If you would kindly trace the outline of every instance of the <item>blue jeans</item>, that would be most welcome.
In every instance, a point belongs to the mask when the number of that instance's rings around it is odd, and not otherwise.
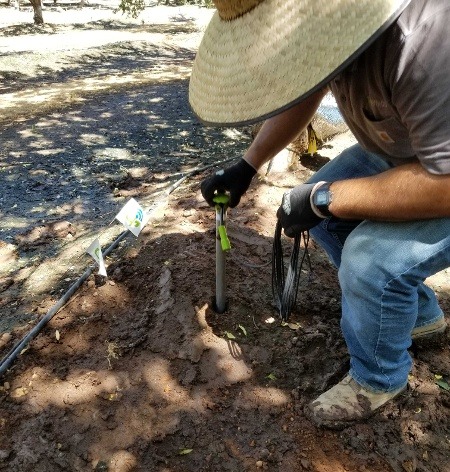
[[[391,392],[406,385],[412,361],[407,350],[411,344],[411,332],[413,328],[434,322],[443,316],[434,292],[423,283],[426,278],[450,266],[450,218],[445,218],[395,223],[366,221],[346,221],[333,217],[321,221],[319,225],[311,230],[312,237],[323,247],[338,270],[339,281],[342,293],[342,310],[341,327],[350,355],[350,375],[366,389],[377,392]],[[358,144],[346,150],[320,169],[308,182],[341,180],[378,174],[390,168],[389,164],[376,155],[364,151]]]

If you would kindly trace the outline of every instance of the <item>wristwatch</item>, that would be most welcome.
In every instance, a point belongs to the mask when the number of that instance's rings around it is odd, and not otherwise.
[[[333,216],[329,209],[329,205],[331,204],[333,195],[330,187],[332,182],[325,182],[315,190],[312,196],[312,202],[315,207],[320,215],[324,218]]]

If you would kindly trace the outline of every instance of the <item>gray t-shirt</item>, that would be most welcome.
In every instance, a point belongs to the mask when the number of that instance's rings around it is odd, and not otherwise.
[[[450,0],[413,0],[394,24],[361,55],[329,84],[338,105],[349,127],[361,145],[367,149],[380,155],[396,165],[419,159],[424,168],[434,174],[450,174]]]

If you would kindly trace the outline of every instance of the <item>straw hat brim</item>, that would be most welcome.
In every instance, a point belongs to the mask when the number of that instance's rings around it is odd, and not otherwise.
[[[263,120],[280,112],[303,100],[312,93],[325,85],[375,40],[398,16],[411,0],[265,0],[250,11],[231,21],[222,20],[216,10],[205,32],[194,62],[189,87],[189,100],[195,114],[204,124],[222,126],[248,124]]]

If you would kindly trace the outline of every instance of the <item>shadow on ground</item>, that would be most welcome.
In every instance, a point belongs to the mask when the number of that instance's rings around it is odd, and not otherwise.
[[[3,287],[10,285],[11,298],[4,291],[1,296],[4,307],[14,302],[45,291],[55,293],[57,281],[74,276],[66,272],[71,263],[61,273],[59,269],[50,273],[42,272],[43,264],[54,258],[63,249],[77,244],[76,239],[86,233],[106,229],[125,202],[132,196],[139,200],[171,184],[181,173],[240,154],[250,139],[243,131],[205,128],[198,123],[190,112],[187,101],[187,82],[180,82],[110,95],[99,95],[79,106],[3,129],[0,167],[2,186],[0,209],[2,220],[0,238],[9,247],[10,261],[3,269]],[[83,247],[78,247],[73,256],[74,260],[83,253]]]

